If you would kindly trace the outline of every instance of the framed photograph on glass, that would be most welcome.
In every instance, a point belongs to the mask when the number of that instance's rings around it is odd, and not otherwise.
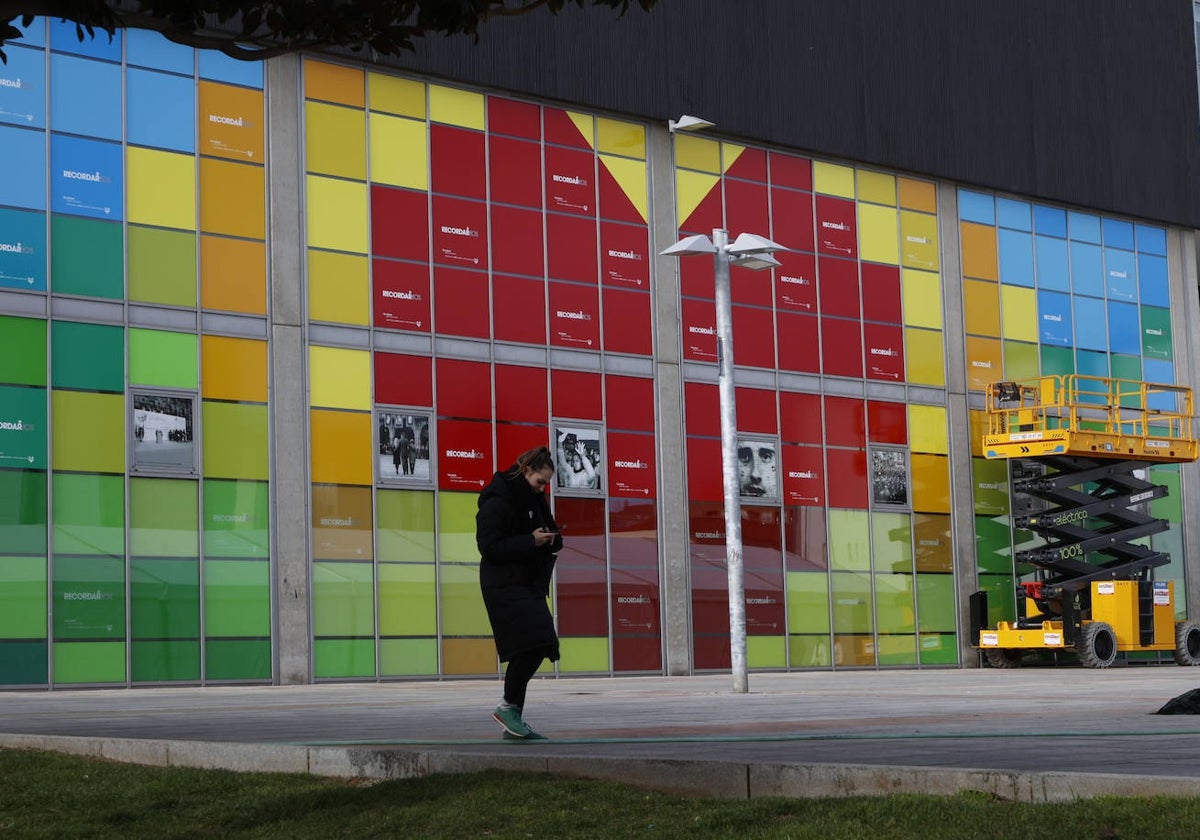
[[[383,407],[375,410],[375,458],[377,465],[377,481],[381,484],[398,484],[413,483],[427,485],[432,483],[431,454],[433,450],[431,417],[430,412],[397,407]]]
[[[775,439],[739,435],[737,439],[737,462],[739,494],[743,501],[777,501],[779,497],[778,465],[778,443]]]
[[[603,490],[604,463],[601,443],[602,437],[600,428],[568,422],[555,423],[554,435],[555,481],[556,492],[567,494],[599,495]]]
[[[179,475],[198,475],[196,407],[197,396],[195,392],[137,390],[130,391],[128,427],[131,472]]]
[[[878,447],[872,446],[869,451],[872,506],[901,508],[908,509],[911,505],[909,489],[908,458],[907,450],[900,448]]]

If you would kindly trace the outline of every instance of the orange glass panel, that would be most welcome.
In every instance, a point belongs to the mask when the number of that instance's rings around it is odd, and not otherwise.
[[[998,262],[996,228],[990,226],[966,222],[961,222],[961,232],[962,262],[963,276],[995,281],[998,279]]]
[[[354,106],[361,108],[365,107],[365,95],[364,74],[361,70],[309,60],[305,60],[304,68],[305,97]]]
[[[373,482],[371,416],[368,412],[318,410],[311,410],[312,479],[314,483],[331,484],[368,485]]]
[[[314,485],[312,498],[313,555],[315,559],[336,560],[373,560],[373,535],[372,492],[370,487],[342,487],[327,485]]]
[[[953,553],[951,523],[950,516],[935,514],[913,514],[913,532],[915,548],[915,564],[917,572],[942,572],[949,573],[953,571]]]
[[[265,197],[264,170],[262,166],[241,164],[207,158],[200,158],[200,219],[202,231],[259,239],[265,238]]]
[[[936,186],[931,182],[921,181],[900,177],[898,181],[899,205],[904,208],[923,211],[930,213],[936,213]]]
[[[968,388],[972,390],[983,390],[989,383],[1000,380],[1003,376],[1002,369],[1003,359],[1001,343],[998,339],[967,336],[966,341]]]
[[[1000,336],[999,286],[997,284],[973,280],[963,280],[965,331],[969,334],[991,336]]]
[[[914,454],[912,460],[913,504],[914,511],[950,514],[950,480],[947,456]]]
[[[468,675],[496,674],[498,669],[495,644],[491,639],[444,639],[442,644],[443,666],[443,674]]]
[[[201,304],[204,308],[266,315],[266,251],[264,242],[201,235],[200,249]]]
[[[205,81],[199,81],[199,128],[200,154],[258,163],[264,160],[264,100],[262,91]]]
[[[252,402],[264,402],[268,401],[267,372],[267,344],[263,341],[207,335],[203,335],[201,341],[202,395],[206,399]]]
[[[873,636],[867,635],[839,635],[834,636],[834,663],[841,666],[870,666],[875,664],[875,648]]]

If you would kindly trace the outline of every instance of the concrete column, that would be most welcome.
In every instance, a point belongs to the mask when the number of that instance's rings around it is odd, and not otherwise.
[[[1170,284],[1175,370],[1175,382],[1196,388],[1196,378],[1200,370],[1200,294],[1198,274],[1198,243],[1195,230],[1178,231],[1173,229],[1168,232],[1168,265]],[[1183,558],[1175,558],[1181,561],[1186,588],[1186,616],[1194,620],[1200,617],[1200,524],[1200,469],[1195,462],[1181,465],[1180,479],[1183,510],[1182,535]],[[1194,419],[1189,433],[1196,435],[1198,430]]]
[[[303,282],[304,236],[301,179],[301,62],[299,56],[289,55],[271,59],[267,65],[267,113],[269,237],[269,372],[272,462],[272,547],[275,618],[274,638],[277,682],[281,684],[304,684],[312,681],[309,539],[310,504],[306,332]]]

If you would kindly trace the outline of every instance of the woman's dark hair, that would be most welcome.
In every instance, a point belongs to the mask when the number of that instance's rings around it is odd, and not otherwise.
[[[523,474],[526,467],[530,468],[535,472],[539,472],[547,467],[553,472],[555,467],[550,450],[544,446],[528,450],[520,455],[509,471],[509,475],[515,476]]]

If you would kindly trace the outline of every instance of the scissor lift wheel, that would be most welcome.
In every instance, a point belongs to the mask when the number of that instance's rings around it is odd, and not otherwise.
[[[988,662],[991,667],[999,669],[1011,669],[1021,667],[1023,658],[1023,651],[1013,648],[987,648],[985,654]]]
[[[1181,666],[1192,666],[1200,664],[1200,623],[1190,620],[1176,623],[1176,648],[1174,654],[1174,661]]]
[[[1096,668],[1107,668],[1115,661],[1117,650],[1117,641],[1112,626],[1105,622],[1092,622],[1083,626],[1080,636],[1076,644],[1076,648],[1080,661],[1085,667]]]

